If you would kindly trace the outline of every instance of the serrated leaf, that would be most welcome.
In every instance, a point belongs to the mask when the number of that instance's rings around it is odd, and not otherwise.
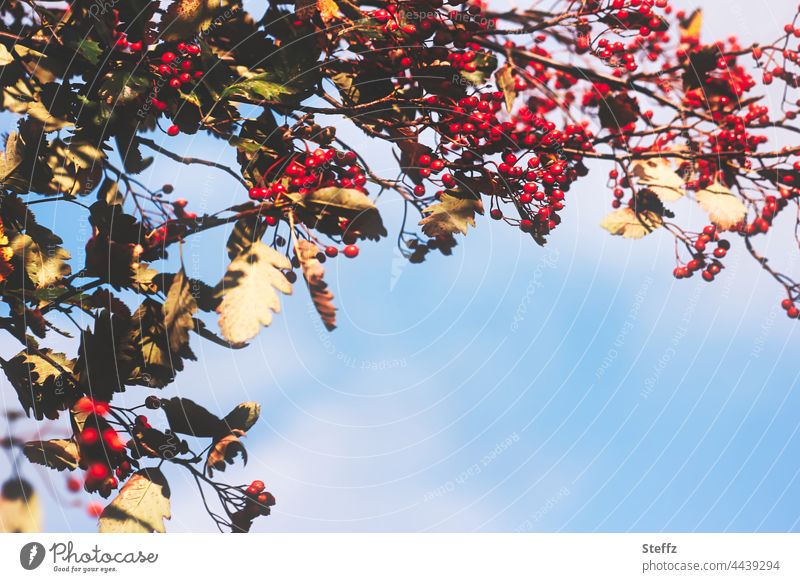
[[[46,348],[39,350],[42,356],[32,350],[23,350],[4,365],[3,370],[17,393],[20,403],[29,415],[32,411],[37,420],[58,418],[58,413],[66,408],[68,401],[74,397],[70,378],[75,362],[69,359],[62,353],[58,353]]]
[[[169,486],[162,472],[156,468],[141,469],[130,477],[114,500],[102,512],[98,525],[100,533],[165,533],[164,519],[171,519]]]
[[[29,461],[61,471],[65,469],[73,470],[78,467],[80,457],[78,447],[74,440],[55,439],[43,441],[34,441],[26,442],[23,448],[23,452]]]
[[[131,324],[131,332],[129,338],[135,357],[130,375],[129,382],[142,385],[161,388],[173,381],[177,372],[183,370],[183,359],[197,359],[186,344],[178,351],[171,351],[164,322],[162,304],[147,297],[133,314]]]
[[[29,234],[20,234],[11,241],[11,247],[14,254],[25,267],[26,273],[37,289],[43,289],[55,285],[71,274],[71,267],[65,262],[71,258],[68,251],[55,244],[39,245]]]
[[[743,202],[725,186],[716,181],[704,189],[696,192],[695,197],[700,206],[708,213],[710,221],[719,228],[723,230],[731,230],[738,226],[746,217],[747,209]]]
[[[272,312],[280,313],[280,300],[276,290],[288,295],[292,293],[292,286],[281,271],[291,269],[291,263],[284,255],[260,242],[254,243],[249,249],[235,258],[229,266],[225,276],[219,285],[217,295],[223,299],[218,308],[220,330],[224,338],[234,345],[241,344],[256,336],[262,325],[269,326],[272,321]]]
[[[678,200],[685,195],[684,180],[674,170],[669,160],[665,158],[651,158],[643,160],[637,160],[632,163],[631,168],[632,173],[637,177],[639,185],[652,191],[662,202],[670,202]]]
[[[195,37],[200,31],[207,27],[211,19],[220,6],[220,0],[172,0],[158,27],[158,34],[161,39],[167,41],[180,41]]]
[[[625,238],[634,239],[642,238],[663,224],[662,218],[654,212],[648,210],[637,214],[632,208],[622,208],[614,211],[607,215],[601,223],[601,226],[612,234],[622,236]]]
[[[515,80],[513,73],[513,68],[510,64],[505,64],[496,71],[495,76],[495,81],[497,86],[503,93],[506,107],[508,112],[512,111],[513,105],[516,99],[517,95]]]
[[[260,415],[261,407],[257,402],[245,402],[238,405],[223,418],[222,422],[228,431],[239,430],[246,432],[256,423]]]
[[[424,233],[431,237],[456,233],[467,234],[469,224],[475,228],[475,213],[483,214],[483,206],[480,200],[472,198],[461,198],[444,193],[439,201],[423,210],[428,215],[419,222]]]
[[[253,244],[260,241],[266,231],[267,227],[266,222],[258,216],[250,215],[237,221],[234,226],[226,244],[229,259],[233,260],[238,256],[250,249]]]
[[[268,74],[263,74],[231,85],[223,91],[221,98],[241,96],[257,101],[262,99],[268,101],[276,101],[285,96],[293,95],[297,92],[291,87],[281,83],[268,80]]]
[[[319,250],[315,244],[305,239],[299,239],[295,245],[295,252],[300,264],[315,307],[328,331],[332,331],[336,326],[336,309],[333,304],[334,297],[324,279],[324,269],[317,257]]]
[[[179,354],[189,347],[189,330],[194,329],[193,316],[198,310],[197,304],[191,292],[188,280],[182,267],[174,277],[165,301],[163,305],[164,323],[167,332],[169,348],[173,352]]]

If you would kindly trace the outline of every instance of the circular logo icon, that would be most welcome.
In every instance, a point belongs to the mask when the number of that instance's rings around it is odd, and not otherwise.
[[[44,546],[37,542],[30,542],[23,546],[20,552],[20,562],[23,568],[27,570],[33,570],[41,565],[45,557],[46,552]]]

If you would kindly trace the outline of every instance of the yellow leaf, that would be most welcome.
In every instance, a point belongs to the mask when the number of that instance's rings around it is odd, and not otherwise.
[[[716,181],[706,188],[697,192],[695,196],[698,203],[708,213],[710,221],[719,228],[723,230],[735,229],[744,220],[747,213],[747,209],[740,199],[733,194],[726,186]]]
[[[424,233],[431,237],[441,235],[458,233],[467,234],[468,225],[475,227],[475,213],[483,214],[483,206],[480,200],[469,198],[461,198],[447,194],[443,194],[439,202],[424,209],[423,213],[430,214],[419,222]]]
[[[654,212],[650,211],[646,211],[638,214],[631,208],[622,208],[614,211],[607,215],[601,223],[601,226],[612,234],[631,239],[638,239],[645,236],[663,224],[662,218]]]
[[[169,486],[161,471],[155,467],[137,471],[124,485],[117,496],[103,511],[99,520],[99,533],[165,533],[164,519],[171,519]]]
[[[284,255],[257,240],[244,252],[236,257],[229,266],[225,276],[219,286],[217,296],[223,298],[218,308],[220,330],[224,338],[234,345],[241,345],[256,335],[262,326],[269,326],[272,321],[272,312],[280,313],[280,300],[276,290],[288,295],[292,293],[292,286],[281,271],[291,269],[291,263]]]
[[[684,181],[674,170],[669,160],[665,158],[650,158],[643,160],[637,160],[632,163],[632,172],[638,179],[638,184],[652,191],[664,202],[670,202],[678,200],[685,194]]]

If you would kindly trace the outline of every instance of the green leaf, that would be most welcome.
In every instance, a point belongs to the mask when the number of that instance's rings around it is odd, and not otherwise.
[[[93,65],[97,65],[102,57],[103,51],[99,43],[93,40],[84,38],[79,41],[81,42],[71,42],[73,50],[75,50],[88,61]]]
[[[277,101],[286,96],[294,95],[297,91],[291,87],[284,84],[268,80],[269,75],[265,73],[243,81],[231,85],[223,91],[221,98],[236,96],[242,96],[257,101],[261,100],[272,101]]]
[[[124,485],[117,496],[103,511],[99,520],[99,533],[165,533],[164,519],[171,519],[170,502],[170,488],[162,472],[156,468],[147,468],[136,472]]]

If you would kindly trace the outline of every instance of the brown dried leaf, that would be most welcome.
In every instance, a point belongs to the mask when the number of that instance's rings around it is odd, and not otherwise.
[[[336,309],[333,304],[334,297],[324,279],[324,269],[317,257],[319,250],[315,244],[305,239],[298,239],[295,245],[295,252],[299,261],[315,307],[328,331],[331,331],[336,328]]]

